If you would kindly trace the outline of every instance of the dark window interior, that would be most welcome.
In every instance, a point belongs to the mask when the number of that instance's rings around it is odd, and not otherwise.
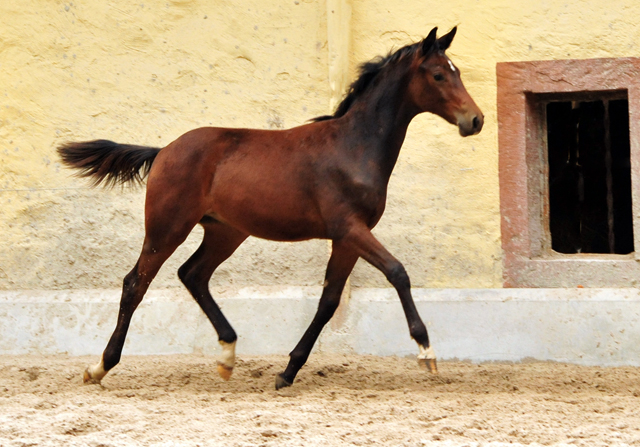
[[[598,99],[590,98],[584,101],[549,101],[546,106],[549,173],[549,212],[552,249],[561,253],[598,253],[627,254],[634,251],[632,213],[628,99]]]

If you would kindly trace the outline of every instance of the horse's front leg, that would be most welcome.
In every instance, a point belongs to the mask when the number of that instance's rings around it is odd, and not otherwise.
[[[418,312],[411,294],[409,277],[403,265],[387,251],[364,224],[355,224],[342,241],[356,252],[362,258],[384,273],[389,282],[394,286],[399,296],[409,327],[410,335],[417,343],[419,347],[418,361],[422,367],[427,368],[433,373],[437,373],[436,357],[429,341],[427,330]]]
[[[305,363],[321,331],[333,315],[339,304],[342,292],[346,282],[358,258],[357,254],[340,242],[333,241],[332,252],[327,268],[324,287],[316,315],[301,339],[290,355],[290,360],[284,372],[276,376],[276,390],[292,384],[298,372]]]

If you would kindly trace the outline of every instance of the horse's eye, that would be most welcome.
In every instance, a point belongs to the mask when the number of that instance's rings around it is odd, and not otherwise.
[[[434,80],[438,82],[440,82],[444,80],[444,76],[443,75],[438,73],[434,75]]]

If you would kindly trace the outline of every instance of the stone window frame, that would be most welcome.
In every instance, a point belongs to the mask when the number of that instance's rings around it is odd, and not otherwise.
[[[498,63],[496,68],[498,128],[500,200],[504,287],[635,287],[640,283],[640,187],[640,128],[640,58],[604,58],[600,59],[509,62]],[[588,100],[602,97],[615,98],[626,95],[628,100],[634,240],[635,252],[626,255],[604,254],[562,254],[551,250],[549,223],[548,172],[546,134],[546,103],[550,100]]]

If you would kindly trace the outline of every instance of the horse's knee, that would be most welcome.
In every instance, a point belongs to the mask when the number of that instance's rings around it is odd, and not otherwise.
[[[410,288],[410,279],[403,265],[398,262],[391,267],[386,276],[389,282],[397,289],[406,288]]]

